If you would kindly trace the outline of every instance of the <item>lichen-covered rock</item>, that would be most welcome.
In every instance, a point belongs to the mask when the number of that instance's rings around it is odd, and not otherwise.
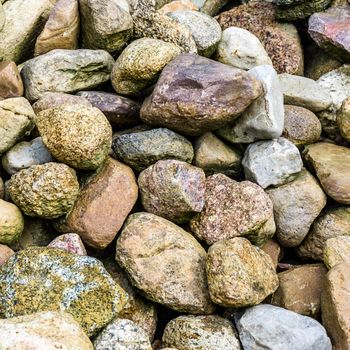
[[[24,91],[23,82],[17,67],[13,61],[5,61],[0,63],[0,100],[10,98],[23,96]]]
[[[24,227],[24,219],[21,212],[16,205],[13,204],[0,199],[0,243],[5,244],[10,244],[18,240],[23,231]]]
[[[75,233],[69,233],[58,236],[47,246],[50,247],[64,250],[68,252],[80,255],[87,255],[87,253],[83,243],[80,237],[80,236]]]
[[[340,109],[337,114],[337,124],[339,128],[339,130],[343,138],[349,142],[350,142],[350,97],[346,99],[345,99]]]
[[[89,336],[94,335],[111,321],[123,307],[127,300],[127,295],[121,287],[117,285],[98,260],[91,257],[72,254],[62,250],[53,248],[31,248],[15,253],[2,268],[0,272],[0,306],[5,318],[30,314],[41,311],[64,311],[71,314]]]
[[[101,165],[106,159],[111,147],[112,139],[112,129],[107,119],[101,111],[96,108],[85,107],[81,105],[63,105],[63,106],[45,110],[39,113],[36,119],[36,123],[43,142],[54,157],[60,161],[79,169],[90,170],[95,169]]]
[[[79,184],[74,170],[63,164],[50,162],[42,165],[36,165],[18,172],[12,176],[8,183],[7,188],[12,199],[24,213],[29,216],[34,216],[49,219],[56,218],[68,212],[73,205],[78,195],[79,189]]]
[[[337,236],[339,237],[334,237],[327,240],[324,245],[323,254],[323,260],[328,269],[332,268],[336,265],[340,263],[345,262],[350,263],[350,236]]]

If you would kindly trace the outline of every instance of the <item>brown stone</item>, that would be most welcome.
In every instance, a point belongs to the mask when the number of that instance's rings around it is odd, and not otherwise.
[[[350,97],[344,100],[340,110],[338,111],[337,116],[337,124],[339,128],[339,130],[343,138],[349,142],[350,142]]]
[[[1,177],[0,178],[0,199],[3,199],[5,194],[5,190],[4,183]]]
[[[327,240],[325,244],[323,252],[323,256],[324,264],[330,269],[339,263],[346,262],[350,263],[350,236],[337,236],[339,237],[334,237]]]
[[[0,62],[0,100],[8,98],[17,97],[23,96],[24,90],[23,83],[19,72],[15,63],[11,61]]]
[[[198,11],[198,7],[190,0],[175,0],[166,4],[158,10],[158,12],[165,15],[166,14],[174,11],[183,10],[187,10]]]
[[[272,260],[275,267],[276,270],[278,265],[278,264],[281,259],[282,259],[283,255],[283,251],[280,246],[277,242],[271,239],[265,243],[260,247],[266,254],[270,256],[271,260]]]
[[[16,253],[11,249],[11,248],[6,245],[0,244],[0,266],[6,263],[11,256]]]

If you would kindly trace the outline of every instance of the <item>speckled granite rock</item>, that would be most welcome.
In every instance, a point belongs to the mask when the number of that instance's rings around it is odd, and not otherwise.
[[[193,236],[179,227],[167,220],[152,214],[143,212],[130,215],[117,241],[116,260],[126,271],[134,286],[142,291],[147,298],[177,311],[188,312],[195,314],[206,314],[214,312],[214,308],[210,301],[205,273],[206,252]]]
[[[80,255],[87,255],[87,253],[83,243],[81,239],[78,234],[73,233],[69,233],[58,236],[47,246],[50,247],[64,250],[68,252]]]
[[[337,114],[337,119],[336,119],[339,130],[343,138],[349,142],[350,142],[350,97],[346,99],[345,99],[340,109]]]
[[[2,268],[0,272],[0,305],[3,313],[6,318],[34,313],[40,311],[64,311],[71,314],[89,336],[96,334],[99,330],[107,325],[123,307],[127,300],[127,295],[121,287],[116,284],[104,268],[101,262],[94,258],[69,253],[59,249],[51,248],[30,248],[16,253]]]
[[[252,245],[247,239],[239,237],[228,240],[222,240],[216,243],[209,248],[207,262],[207,270],[208,284],[210,296],[213,302],[222,306],[236,308],[245,307],[261,303],[266,297],[274,292],[278,287],[278,278],[271,258],[264,252],[260,249]]]
[[[23,231],[24,225],[24,219],[21,212],[17,206],[13,204],[0,199],[0,244],[10,244],[18,240]]]
[[[0,244],[0,266],[4,265],[15,252],[9,247],[6,245],[4,245]]]
[[[331,238],[326,241],[324,245],[323,254],[323,260],[328,269],[332,268],[336,265],[340,263],[345,262],[350,263],[350,236],[339,236],[337,237]]]
[[[50,162],[42,165],[36,165],[20,171],[13,175],[8,183],[8,190],[12,199],[26,215],[50,219],[56,218],[68,212],[73,205],[78,195],[79,189],[79,184],[74,170],[63,164]]]
[[[259,186],[248,181],[237,182],[222,174],[217,174],[208,177],[206,182],[205,203],[202,212],[194,217],[190,223],[191,230],[196,236],[210,245],[218,241],[239,236],[244,236],[250,239],[257,244],[262,244],[274,234],[275,230],[272,202],[266,193]]]
[[[36,125],[44,143],[52,155],[58,160],[78,169],[90,170],[95,169],[104,162],[110,150],[112,139],[112,129],[108,121],[102,112],[96,108],[85,107],[81,105],[70,105],[66,106],[63,106],[45,110],[38,114],[36,120]]]
[[[5,61],[0,63],[0,100],[8,98],[19,97],[23,96],[24,90],[23,86],[23,82],[17,67],[13,61]]]

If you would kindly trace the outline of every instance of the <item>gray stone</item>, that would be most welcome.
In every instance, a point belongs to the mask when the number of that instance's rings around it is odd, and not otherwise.
[[[4,9],[3,8],[1,0],[0,2],[0,31],[1,31],[5,24],[5,19],[6,21]]]

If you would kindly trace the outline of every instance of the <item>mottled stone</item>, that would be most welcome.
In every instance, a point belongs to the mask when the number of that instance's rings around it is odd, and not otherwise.
[[[149,213],[137,213],[129,216],[117,241],[116,260],[127,272],[134,286],[142,291],[147,298],[177,311],[188,312],[195,314],[205,314],[212,313],[214,308],[210,301],[205,273],[206,252],[193,236],[179,227],[167,220]]]
[[[0,199],[0,244],[10,244],[18,240],[23,231],[24,225],[24,219],[21,212],[17,206],[4,200]]]
[[[5,188],[4,183],[1,177],[0,178],[0,199],[4,198],[5,192]]]
[[[198,3],[203,3],[200,10],[205,13],[211,16],[213,16],[219,12],[223,6],[225,6],[228,1],[229,0],[193,0]]]
[[[24,91],[23,84],[21,77],[16,65],[13,61],[5,61],[0,63],[0,100],[10,98],[23,96]]]
[[[219,350],[240,350],[241,347],[233,325],[230,321],[215,315],[211,315],[209,316],[180,316],[172,320],[167,324],[163,334],[163,345],[181,350],[208,350],[212,349]]]
[[[221,240],[210,247],[208,251],[207,266],[207,270],[208,284],[210,296],[213,302],[222,306],[235,308],[251,306],[261,303],[266,297],[274,292],[278,287],[278,278],[272,260],[265,252],[251,244],[247,239],[239,237],[228,240]]]
[[[79,169],[89,170],[98,168],[105,160],[110,150],[112,141],[112,129],[107,119],[101,111],[93,107],[87,107],[80,105],[64,105],[51,109],[44,110],[37,115],[36,124],[43,142],[53,156],[60,161]]]
[[[283,256],[283,251],[280,246],[277,242],[271,239],[270,239],[260,247],[267,255],[269,255],[274,265],[275,269],[277,269],[278,264],[281,259]]]
[[[346,141],[350,142],[350,97],[346,99],[345,99],[340,109],[337,114],[337,125],[342,136]]]
[[[68,252],[80,255],[87,255],[87,253],[83,243],[81,240],[80,236],[74,233],[68,233],[59,236],[54,239],[48,246],[49,247],[65,250]]]
[[[50,162],[42,165],[36,165],[20,171],[13,175],[8,183],[8,190],[12,199],[26,215],[50,219],[56,218],[68,212],[73,205],[77,197],[79,190],[79,184],[74,170],[63,164]]]
[[[62,250],[53,248],[32,248],[16,252],[2,268],[0,272],[0,305],[3,313],[6,318],[34,313],[40,311],[64,311],[71,314],[89,336],[95,335],[98,331],[109,323],[123,307],[127,300],[127,295],[121,287],[117,285],[98,260],[94,258],[72,254]]]
[[[270,238],[275,233],[275,226],[273,216],[273,209],[271,200],[261,187],[248,181],[238,182],[229,178],[221,173],[208,177],[206,182],[205,203],[202,212],[194,217],[190,223],[191,230],[196,236],[210,245],[221,240],[241,236],[245,236],[257,244],[262,244]]]
[[[159,13],[163,14],[163,15],[174,11],[181,10],[187,10],[198,11],[198,7],[195,3],[190,0],[174,0],[170,2],[161,7],[158,11]]]
[[[67,50],[57,49],[27,61],[24,65],[21,72],[25,88],[25,95],[28,100],[34,101],[42,97],[45,92],[74,92],[86,89],[91,89],[109,80],[114,61],[111,55],[102,50]]]
[[[141,119],[148,124],[169,127],[176,131],[191,135],[199,135],[211,130],[216,129],[233,120],[251,104],[262,92],[261,83],[244,71],[223,64],[200,56],[189,54],[181,54],[164,68],[152,94],[144,102],[141,109]]]
[[[350,263],[350,236],[339,236],[337,237],[331,238],[326,241],[324,245],[323,254],[323,260],[328,269],[332,268],[336,265],[343,262]]]
[[[5,17],[5,13],[2,5],[2,1],[0,1],[0,31],[2,30],[5,24],[6,19]]]
[[[5,245],[0,244],[0,266],[4,265],[13,254],[15,254],[15,252],[9,247]]]
[[[184,137],[166,128],[155,129],[142,131],[137,131],[118,135],[114,137],[112,146],[115,156],[123,162],[129,165],[137,171],[141,171],[160,160],[165,159],[175,159],[191,163],[194,155],[193,145]]]
[[[177,56],[180,54],[181,50],[174,44],[165,42],[161,40],[149,38],[142,38],[132,42],[121,54],[115,62],[111,75],[111,82],[116,92],[125,95],[134,95],[155,83],[160,73],[165,66]]]

